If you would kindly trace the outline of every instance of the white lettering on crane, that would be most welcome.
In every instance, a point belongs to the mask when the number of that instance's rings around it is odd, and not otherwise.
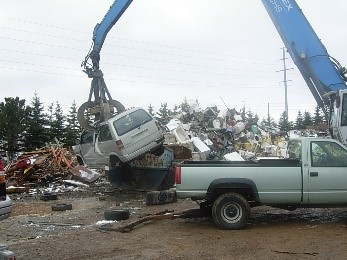
[[[293,7],[290,2],[290,0],[282,0],[283,5],[286,7],[288,12],[291,11],[289,10],[293,8]]]
[[[272,3],[274,7],[276,12],[279,13],[283,11],[283,9],[281,5],[279,4],[277,0],[270,0],[270,3]]]
[[[290,1],[291,0],[270,0],[270,3],[273,5],[276,12],[279,13],[285,10],[286,9],[289,13],[289,11],[294,8],[293,7]],[[282,1],[282,5],[281,3]]]

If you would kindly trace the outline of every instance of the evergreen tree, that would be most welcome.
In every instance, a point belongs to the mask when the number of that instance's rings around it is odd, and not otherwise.
[[[321,108],[317,105],[315,108],[314,116],[313,120],[313,124],[316,126],[320,125],[319,124],[324,122],[324,116]]]
[[[249,122],[253,120],[253,114],[251,110],[248,110],[246,114],[246,119],[245,117],[246,121],[250,121]]]
[[[9,153],[10,159],[13,159],[14,155],[18,152],[23,150],[23,139],[26,127],[26,124],[29,119],[30,108],[25,106],[25,99],[20,100],[17,96],[16,98],[9,97],[5,98],[5,102],[0,102],[0,145],[1,145],[0,149]]]
[[[185,98],[183,102],[179,105],[179,107],[181,111],[182,112],[189,113],[190,107],[190,106],[186,98]]]
[[[273,118],[268,114],[267,118],[265,119],[264,117],[260,124],[261,128],[263,128],[265,130],[270,129],[274,129],[276,126],[276,124]]]
[[[250,124],[256,124],[259,120],[259,116],[257,114],[253,115],[253,112],[250,110],[248,110],[246,116],[246,121]]]
[[[173,112],[172,110],[173,114],[178,114],[179,112],[179,106],[175,105],[174,104]]]
[[[305,111],[304,113],[303,124],[305,128],[308,126],[312,126],[313,124],[312,116],[311,115],[308,111]]]
[[[65,145],[68,147],[70,147],[74,145],[76,140],[79,136],[80,134],[81,128],[78,123],[77,116],[77,106],[75,100],[74,100],[70,108],[69,113],[66,119],[67,123],[67,127],[65,133]]]
[[[61,106],[57,100],[56,103],[54,111],[52,115],[50,129],[51,142],[54,142],[56,138],[58,141],[63,142],[65,141],[65,117],[62,110]]]
[[[256,124],[259,122],[259,115],[257,114],[255,114],[253,120],[254,120],[253,123]]]
[[[288,119],[288,116],[286,112],[284,111],[281,115],[280,119],[279,120],[278,127],[279,127],[281,131],[286,132],[290,131],[292,128],[292,124],[293,126],[292,121],[291,123]]]
[[[241,117],[244,122],[246,119],[246,111],[244,106],[241,111]]]
[[[149,111],[150,115],[154,116],[155,115],[153,106],[152,105],[151,103],[148,108],[148,113]]]
[[[295,123],[295,129],[299,130],[304,129],[303,118],[301,111],[299,110],[297,114],[296,120]]]
[[[27,127],[25,135],[24,145],[26,151],[31,151],[43,147],[45,143],[49,141],[49,137],[47,128],[48,122],[47,116],[44,112],[44,107],[37,94],[38,93],[34,93],[34,96],[32,100],[30,109],[29,118],[27,122]]]
[[[161,108],[160,108],[158,113],[156,114],[158,115],[157,120],[162,124],[166,125],[169,121],[170,120],[169,117],[171,113],[171,112],[167,107],[167,103],[165,102],[161,104]]]

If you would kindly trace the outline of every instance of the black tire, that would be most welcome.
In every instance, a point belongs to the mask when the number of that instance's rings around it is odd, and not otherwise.
[[[125,220],[129,219],[130,215],[130,214],[129,210],[123,209],[109,209],[104,212],[104,216],[105,220],[117,220],[117,221],[121,220]]]
[[[241,229],[245,227],[250,217],[250,213],[251,209],[248,203],[244,197],[236,193],[227,193],[222,195],[213,203],[212,212],[213,219],[215,223],[219,228],[228,230],[235,229]]]
[[[147,199],[146,204],[147,206],[154,205],[158,205],[170,203],[177,202],[177,198],[176,191],[173,189],[169,189],[171,190],[153,191],[147,192]]]
[[[61,211],[72,210],[72,204],[67,204],[63,203],[65,204],[58,204],[52,205],[52,211]]]
[[[57,194],[53,193],[44,193],[40,198],[41,200],[46,201],[53,200],[57,200],[58,196],[57,198]]]
[[[88,121],[86,119],[84,114],[87,109],[94,106],[94,102],[90,101],[88,101],[84,103],[78,108],[77,114],[77,118],[78,122],[82,128],[91,130],[95,131],[96,129],[95,127],[90,125]]]
[[[108,103],[114,107],[117,111],[118,112],[114,112],[118,114],[124,111],[125,111],[125,109],[124,105],[119,102],[120,101],[114,100],[108,100]]]

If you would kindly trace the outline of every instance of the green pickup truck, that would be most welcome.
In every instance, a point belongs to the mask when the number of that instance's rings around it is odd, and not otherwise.
[[[256,161],[235,162],[231,161],[186,161],[179,164],[175,167],[176,190],[178,198],[190,198],[199,202],[201,209],[207,210],[212,213],[213,219],[217,226],[223,229],[239,229],[245,227],[249,220],[252,207],[265,205],[292,210],[301,207],[340,207],[347,206],[347,148],[336,140],[323,138],[299,138],[288,141],[287,159],[264,159]]]

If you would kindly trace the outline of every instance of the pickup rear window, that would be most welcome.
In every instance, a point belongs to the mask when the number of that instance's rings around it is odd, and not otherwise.
[[[289,159],[294,159],[302,161],[301,160],[302,151],[301,142],[297,140],[290,140],[288,144],[287,151],[288,154],[287,155]]]
[[[120,118],[113,123],[115,129],[119,137],[142,125],[152,120],[152,117],[145,111],[141,109],[139,109]]]

